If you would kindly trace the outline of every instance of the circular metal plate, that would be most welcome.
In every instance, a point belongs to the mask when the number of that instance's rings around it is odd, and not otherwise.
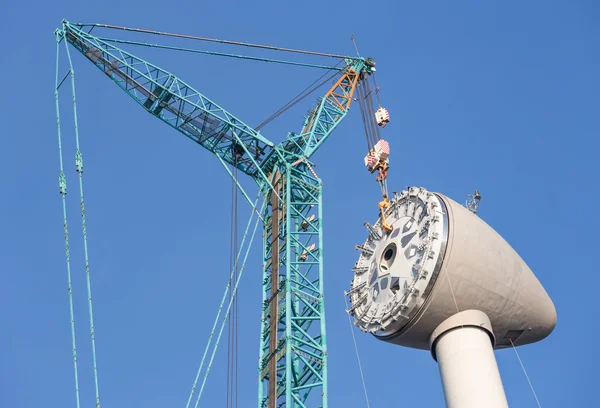
[[[391,336],[405,327],[423,305],[433,286],[441,268],[447,239],[448,227],[447,213],[443,201],[436,195],[421,188],[411,187],[392,198],[390,207],[386,211],[386,220],[393,228],[391,233],[383,232],[381,217],[373,226],[365,222],[369,235],[363,244],[356,247],[361,253],[353,270],[355,274],[348,292],[352,306],[348,312],[354,316],[356,326],[379,337]]]

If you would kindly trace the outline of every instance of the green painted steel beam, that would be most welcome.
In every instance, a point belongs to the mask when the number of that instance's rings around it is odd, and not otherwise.
[[[221,158],[226,162],[257,180],[266,181],[267,177],[259,165],[272,151],[275,146],[258,132],[174,75],[115,46],[83,31],[68,22],[64,22],[60,34],[73,46],[147,111],[167,124]]]

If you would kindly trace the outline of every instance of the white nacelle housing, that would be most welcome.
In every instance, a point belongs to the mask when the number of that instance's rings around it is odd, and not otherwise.
[[[429,350],[429,340],[432,333],[440,323],[461,311],[472,309],[481,311],[489,317],[496,340],[495,348],[511,347],[511,341],[517,346],[538,341],[551,334],[556,322],[556,311],[550,298],[531,270],[509,244],[480,218],[446,196],[412,187],[391,199],[390,207],[386,211],[386,220],[394,228],[390,234],[382,230],[381,217],[369,230],[369,238],[359,247],[361,254],[355,265],[352,289],[348,292],[352,306],[349,311],[358,327],[382,340],[400,345]]]

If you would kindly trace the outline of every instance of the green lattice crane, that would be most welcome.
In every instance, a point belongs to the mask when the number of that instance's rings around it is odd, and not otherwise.
[[[176,76],[117,47],[115,41],[91,35],[93,27],[122,28],[110,26],[77,24],[63,21],[61,28],[56,31],[57,45],[66,42],[76,49],[148,112],[217,156],[227,169],[227,163],[251,177],[257,184],[264,199],[262,207],[252,204],[263,222],[263,297],[259,365],[259,407],[327,407],[327,347],[323,290],[323,272],[322,183],[313,170],[311,158],[348,113],[356,86],[374,71],[374,60],[314,53],[338,58],[344,64],[328,68],[338,70],[333,85],[308,114],[299,133],[290,133],[282,143],[275,144]],[[235,43],[269,49],[274,47]],[[67,76],[60,82],[57,75],[57,90]],[[188,406],[196,389],[197,377]],[[61,171],[61,184],[65,175]]]

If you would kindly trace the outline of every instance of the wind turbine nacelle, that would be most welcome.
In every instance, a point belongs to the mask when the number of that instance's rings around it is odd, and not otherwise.
[[[551,333],[556,323],[556,311],[553,303],[537,278],[513,248],[493,229],[477,216],[446,196],[411,187],[393,198],[386,212],[386,220],[394,229],[388,234],[381,229],[381,217],[374,225],[366,224],[370,234],[365,243],[356,247],[362,252],[355,266],[351,289],[348,293],[352,306],[349,311],[358,327],[384,341],[412,348],[429,349],[430,336],[439,324],[456,313],[471,309],[481,310],[489,317],[495,338],[495,348],[510,347],[511,341],[517,346],[539,341]]]

